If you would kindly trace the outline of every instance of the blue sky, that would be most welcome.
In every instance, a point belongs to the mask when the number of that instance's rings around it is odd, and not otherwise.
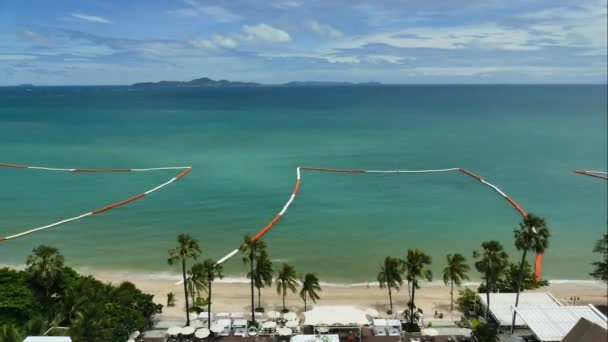
[[[139,81],[186,80],[206,76],[211,78],[276,83],[299,80],[378,81],[388,83],[607,83],[607,0],[544,1],[526,0],[458,0],[440,1],[418,0],[384,0],[368,1],[346,0],[266,0],[262,1],[148,0],[115,1],[88,0],[0,0],[0,85],[24,83],[47,84],[126,84]]]

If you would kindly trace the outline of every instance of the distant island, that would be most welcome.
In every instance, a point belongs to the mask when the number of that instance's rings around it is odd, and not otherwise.
[[[263,86],[262,84],[254,82],[228,81],[229,80],[215,80],[205,77],[187,81],[170,81],[148,82],[143,82],[132,84],[133,87],[252,87]],[[295,81],[281,84],[277,86],[292,87],[330,86],[350,86],[373,85],[382,85],[378,82],[369,82],[361,83],[328,81]]]
[[[261,84],[253,82],[243,82],[223,80],[213,80],[209,78],[203,77],[205,78],[200,78],[189,81],[170,81],[148,82],[144,82],[136,83],[131,86],[136,87],[155,87],[159,86],[164,87],[172,87],[176,86],[181,87],[229,87],[236,86],[243,87],[260,86]]]

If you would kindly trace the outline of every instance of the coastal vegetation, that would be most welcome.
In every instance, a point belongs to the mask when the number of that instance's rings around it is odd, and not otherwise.
[[[103,341],[126,341],[131,333],[137,330],[141,331],[151,327],[154,316],[162,311],[162,305],[152,302],[153,296],[142,292],[129,282],[123,282],[117,286],[103,283],[90,276],[81,275],[66,265],[63,255],[55,248],[43,245],[35,248],[31,256],[27,258],[25,270],[20,271],[7,268],[0,268],[0,342],[22,341],[27,335],[42,335],[49,330],[48,335],[68,335],[76,342]]]
[[[593,262],[594,270],[589,274],[596,279],[601,280],[608,282],[608,234],[604,234],[602,238],[596,241],[596,242],[592,252],[600,254],[601,260]]]
[[[283,263],[279,269],[277,270],[277,274],[275,280],[277,293],[282,296],[282,300],[283,306],[282,312],[288,312],[285,305],[285,299],[288,290],[293,293],[297,293],[297,277],[295,268],[293,266],[286,263]]]
[[[258,306],[256,309],[257,312],[265,312],[261,305],[261,288],[268,287],[272,286],[273,274],[273,265],[266,250],[262,250],[255,259],[255,263],[253,276],[250,274],[247,275],[254,278],[254,285],[257,289],[258,293]]]
[[[550,234],[549,229],[544,219],[532,213],[528,213],[519,224],[519,229],[514,230],[515,247],[520,251],[522,251],[522,256],[519,266],[513,270],[518,273],[517,279],[515,307],[517,307],[519,302],[520,293],[522,290],[522,283],[525,271],[526,257],[528,251],[539,253],[543,253],[548,246]],[[514,312],[512,322],[512,332],[514,328],[516,316]]]
[[[212,285],[213,281],[217,278],[223,278],[223,268],[221,264],[217,264],[214,260],[210,259],[206,259],[202,264],[203,273],[203,277],[206,281],[207,301],[206,299],[207,309],[207,316],[208,328],[212,327],[211,326],[211,315],[212,293]]]
[[[198,242],[186,234],[180,234],[178,237],[178,246],[169,251],[168,264],[171,265],[181,261],[182,277],[186,310],[186,325],[190,325],[189,304],[188,283],[186,275],[186,261],[189,259],[196,259],[201,253],[201,251]]]
[[[243,240],[238,250],[244,255],[242,259],[245,264],[249,265],[250,269],[248,275],[250,279],[251,299],[251,318],[253,323],[255,324],[255,317],[254,310],[255,312],[254,299],[254,289],[256,277],[255,274],[255,262],[266,249],[266,244],[260,239],[254,239],[247,235],[246,235]]]
[[[308,273],[303,276],[302,283],[302,287],[299,293],[304,302],[304,311],[307,311],[307,298],[310,298],[316,304],[316,300],[320,299],[318,292],[322,291],[320,286],[318,277],[314,274]]]
[[[473,251],[473,257],[478,260],[475,264],[475,267],[482,275],[483,280],[485,284],[486,300],[487,304],[485,312],[486,322],[489,318],[490,292],[496,292],[496,284],[499,278],[504,272],[508,263],[508,256],[501,243],[495,240],[482,242],[482,252]]]
[[[418,280],[423,279],[428,281],[432,281],[432,273],[428,267],[431,263],[431,257],[417,249],[408,249],[404,265],[407,279],[410,284],[411,290],[410,299],[408,303],[409,315],[409,326],[411,327],[415,325],[416,317],[416,311],[422,313],[421,309],[416,310],[415,301],[415,291],[419,286]]]
[[[388,288],[389,301],[390,309],[386,312],[391,315],[393,311],[392,289],[399,290],[399,287],[403,284],[403,280],[401,275],[402,269],[403,261],[397,258],[389,257],[385,257],[383,264],[380,265],[380,271],[377,276],[377,280],[379,284],[380,288]]]
[[[447,264],[443,271],[443,280],[446,286],[449,284],[450,288],[450,311],[453,311],[454,298],[453,297],[454,285],[461,286],[463,280],[469,280],[467,273],[471,268],[466,264],[466,258],[462,255],[457,253],[455,254],[447,254],[446,259]]]

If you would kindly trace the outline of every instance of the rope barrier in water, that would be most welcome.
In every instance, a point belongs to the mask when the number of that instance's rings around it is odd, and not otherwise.
[[[73,217],[69,218],[43,226],[34,228],[15,234],[4,237],[0,237],[0,241],[13,239],[36,232],[58,226],[70,222],[76,221],[91,215],[97,215],[137,200],[163,188],[168,185],[185,176],[192,171],[192,167],[188,166],[168,167],[137,169],[83,169],[75,168],[71,169],[63,168],[57,168],[30,166],[11,164],[0,164],[0,167],[10,168],[65,172],[76,173],[114,173],[137,172],[143,172],[167,170],[182,170],[179,173],[167,181],[147,191],[120,201],[110,204],[98,209]]]
[[[593,177],[603,179],[608,180],[608,174],[607,172],[597,171],[577,170],[575,170],[572,172],[579,174]]]
[[[296,170],[296,182],[291,195],[278,214],[276,214],[270,222],[256,233],[251,239],[256,240],[261,238],[277,224],[292,204],[299,191],[301,184],[301,175],[302,171],[312,171],[321,172],[340,173],[391,174],[433,173],[458,171],[474,178],[483,184],[491,188],[500,195],[515,209],[520,213],[523,218],[527,217],[527,213],[520,205],[504,192],[496,186],[486,181],[480,176],[462,168],[433,169],[429,170],[373,170],[351,169],[340,169],[309,167],[298,167]],[[542,263],[543,253],[537,253],[535,264],[536,269],[535,276],[539,280],[542,272]],[[236,248],[216,262],[220,264],[226,261],[238,253],[240,249]]]

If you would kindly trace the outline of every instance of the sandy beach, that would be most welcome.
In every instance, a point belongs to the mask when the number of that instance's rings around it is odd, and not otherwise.
[[[174,284],[180,277],[152,277],[146,274],[130,273],[94,272],[95,277],[105,282],[118,283],[127,280],[133,283],[142,290],[153,295],[156,302],[164,305],[162,316],[169,318],[181,318],[184,305],[183,286]],[[364,309],[370,307],[375,308],[380,312],[385,312],[388,308],[388,295],[386,289],[379,289],[377,285],[364,285],[346,286],[324,285],[318,305],[350,305]],[[556,281],[550,286],[533,291],[548,291],[565,304],[571,304],[570,298],[574,296],[578,297],[576,304],[585,304],[608,305],[607,284],[593,281]],[[214,283],[212,312],[250,312],[250,289],[248,283],[238,282],[219,281]],[[438,283],[423,284],[421,289],[416,292],[416,305],[424,310],[425,315],[433,315],[435,311],[443,312],[448,318],[451,314],[454,319],[459,319],[460,313],[455,310],[452,314],[449,310],[450,296],[448,287]],[[281,298],[273,286],[262,290],[262,306],[267,310],[278,309],[282,308]],[[289,293],[286,299],[286,306],[292,311],[299,312],[303,311],[303,302],[298,295]],[[405,285],[400,292],[393,293],[394,309],[402,311],[407,299],[407,291]],[[170,292],[176,293],[176,307],[166,308],[166,295]],[[470,284],[471,288],[475,289],[476,285]],[[457,299],[457,290],[453,296]]]

